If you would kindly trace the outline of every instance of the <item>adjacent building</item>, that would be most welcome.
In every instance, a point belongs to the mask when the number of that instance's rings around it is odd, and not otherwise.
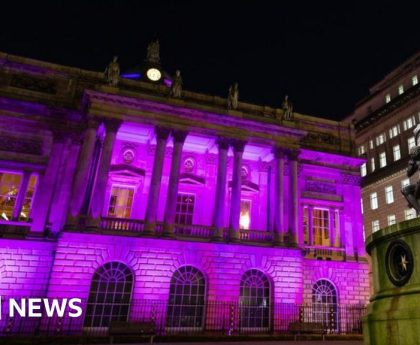
[[[185,330],[222,332],[228,334],[284,331],[292,321],[321,321],[330,332],[360,332],[360,314],[369,297],[368,270],[362,231],[360,166],[366,159],[355,157],[351,125],[291,112],[284,119],[284,110],[207,95],[173,88],[174,79],[162,72],[157,51],[150,47],[146,69],[117,77],[118,65],[110,66],[107,79],[100,73],[0,53],[0,294],[3,298],[27,296],[68,298],[77,297],[84,301],[84,314],[79,320],[32,320],[31,328],[21,326],[27,321],[3,315],[0,328],[6,333],[50,329],[65,332],[92,329],[106,330],[113,321],[152,320],[161,333]],[[411,79],[404,84],[405,92],[390,103],[412,94]],[[401,139],[400,148],[403,158],[407,144]]]
[[[352,121],[355,127],[355,138],[358,155],[367,160],[361,167],[361,174],[363,178],[362,201],[365,237],[381,228],[416,217],[416,211],[409,207],[401,192],[402,187],[418,182],[419,177],[417,173],[408,179],[406,172],[409,150],[416,145],[413,130],[420,121],[420,51],[390,73],[382,80],[370,88],[370,95],[357,104],[354,112],[347,120]]]

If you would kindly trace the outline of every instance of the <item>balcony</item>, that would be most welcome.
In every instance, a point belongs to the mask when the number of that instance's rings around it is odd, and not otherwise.
[[[100,228],[105,231],[114,231],[140,234],[144,233],[144,220],[119,218],[102,217]],[[210,226],[193,224],[192,225],[174,224],[174,233],[177,238],[184,239],[199,239],[208,240],[212,237],[214,229]],[[239,232],[240,240],[244,242],[248,242],[266,244],[270,244],[273,240],[273,234],[274,233],[260,230],[249,230],[241,229]],[[158,236],[163,233],[163,224],[159,221],[156,225],[156,232]],[[229,238],[228,228],[224,230],[224,238],[227,242]]]
[[[304,246],[304,254],[305,258],[310,259],[325,260],[344,261],[346,256],[345,253],[345,248],[331,247],[308,246]]]
[[[29,233],[31,225],[32,224],[28,222],[18,221],[12,221],[0,220],[0,237],[16,238],[17,237],[24,237]]]

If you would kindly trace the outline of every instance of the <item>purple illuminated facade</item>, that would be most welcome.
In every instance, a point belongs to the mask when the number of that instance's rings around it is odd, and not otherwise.
[[[334,308],[331,332],[345,326],[337,307],[365,306],[369,298],[368,271],[362,234],[361,195],[359,168],[364,160],[354,157],[351,128],[342,123],[295,113],[292,121],[282,119],[282,110],[239,102],[237,110],[226,110],[226,99],[185,91],[181,99],[169,98],[167,86],[122,78],[117,87],[107,86],[102,74],[32,60],[0,53],[0,230],[0,295],[7,297],[25,296],[78,297],[87,302],[81,325],[85,328],[107,327],[113,319],[127,320],[144,319],[141,303],[158,301],[161,328],[224,329],[234,333],[238,324],[252,330],[273,331],[284,329],[294,317],[291,312],[276,312],[282,305],[313,305],[311,315],[299,315],[308,320],[324,320],[325,309]],[[220,303],[222,310],[217,316],[211,313],[210,303]],[[111,297],[118,308],[101,308]],[[232,322],[232,309],[228,305],[239,306]],[[231,321],[219,326],[216,321],[224,318]]]

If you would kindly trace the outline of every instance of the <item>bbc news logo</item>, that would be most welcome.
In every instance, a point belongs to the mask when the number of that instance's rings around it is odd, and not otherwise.
[[[82,304],[82,300],[78,298],[73,298],[69,299],[65,298],[60,299],[52,298],[7,298],[8,306],[8,316],[12,318],[16,316],[31,318],[39,318],[46,317],[50,318],[55,317],[63,317],[67,316],[71,318],[76,318],[81,316],[83,312],[81,305]],[[2,308],[0,308],[0,321],[2,317]],[[2,297],[0,297],[0,305],[2,305]]]

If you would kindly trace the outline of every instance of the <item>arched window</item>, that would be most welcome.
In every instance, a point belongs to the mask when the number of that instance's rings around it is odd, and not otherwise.
[[[271,304],[270,297],[271,296],[269,279],[260,270],[252,269],[245,273],[242,277],[240,285],[240,321],[241,327],[260,328],[270,328],[270,308]]]
[[[313,315],[314,321],[323,323],[326,329],[332,331],[337,329],[337,292],[335,288],[332,283],[325,279],[317,280],[312,289]]]
[[[204,316],[205,292],[205,279],[202,273],[197,269],[191,266],[184,266],[180,268],[173,274],[170,285],[170,291],[167,318],[167,327],[189,327],[200,328],[203,326]]]
[[[84,324],[85,327],[108,327],[111,321],[126,321],[128,317],[134,278],[130,269],[122,263],[118,262],[109,262],[97,269],[93,276],[91,284]]]

